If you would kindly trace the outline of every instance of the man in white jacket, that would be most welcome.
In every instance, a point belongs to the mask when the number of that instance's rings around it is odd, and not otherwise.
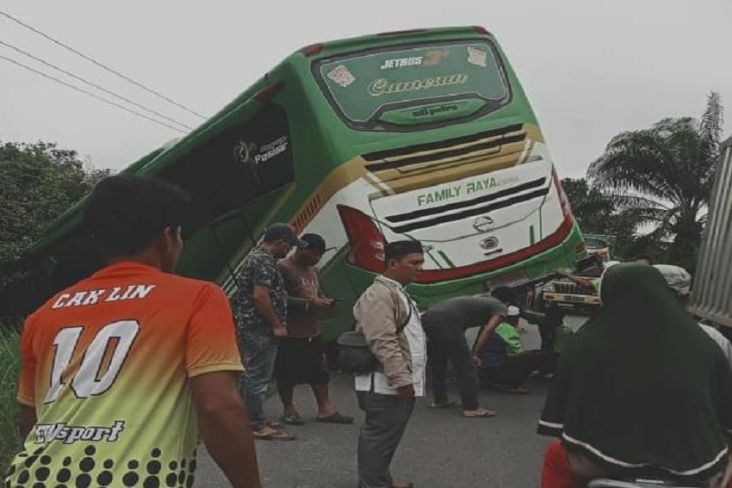
[[[390,472],[391,461],[402,438],[414,408],[415,396],[425,396],[426,340],[417,308],[403,287],[412,282],[421,270],[424,260],[422,245],[417,241],[398,241],[386,245],[385,250],[386,269],[361,296],[353,308],[358,330],[362,331],[378,363],[376,372],[355,376],[355,387],[359,404],[365,415],[358,442],[358,460],[359,488],[411,488],[412,484],[398,484],[393,481]]]

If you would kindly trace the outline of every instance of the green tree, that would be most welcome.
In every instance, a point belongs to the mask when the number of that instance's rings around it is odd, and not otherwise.
[[[564,178],[561,182],[563,188],[571,204],[572,210],[583,233],[604,234],[608,233],[608,219],[613,213],[614,208],[611,200],[597,189],[591,188],[585,178],[574,179],[570,178]]]
[[[107,170],[86,170],[75,151],[60,149],[53,143],[40,142],[29,144],[7,142],[0,144],[0,182],[0,249],[0,309],[3,315],[18,315],[26,313],[36,304],[44,281],[44,269],[40,263],[21,259],[28,248],[58,216],[87,193],[98,180],[109,174]]]
[[[636,237],[636,230],[639,224],[633,211],[616,209],[613,199],[596,188],[592,187],[585,178],[574,179],[564,178],[561,183],[571,204],[573,212],[581,229],[584,234],[600,234],[614,237],[613,252],[615,256],[626,258],[639,251]]]
[[[642,238],[647,242],[670,241],[665,260],[693,271],[695,264],[718,158],[723,119],[720,96],[714,92],[709,95],[706,108],[700,120],[689,117],[663,119],[648,129],[624,132],[612,139],[601,156],[589,166],[588,175],[593,186],[609,196],[618,211],[629,216],[639,224],[647,225],[652,230]]]

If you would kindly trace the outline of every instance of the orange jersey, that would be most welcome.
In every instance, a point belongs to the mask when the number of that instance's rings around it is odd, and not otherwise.
[[[72,486],[191,486],[196,465],[195,452],[198,431],[188,378],[210,372],[243,370],[237,345],[231,309],[223,291],[214,284],[175,276],[141,264],[125,262],[110,266],[58,294],[27,319],[22,337],[22,367],[18,401],[36,409],[37,422],[10,468],[9,486],[63,485]]]

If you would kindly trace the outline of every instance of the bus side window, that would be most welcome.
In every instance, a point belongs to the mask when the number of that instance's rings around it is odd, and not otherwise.
[[[239,209],[254,199],[294,181],[293,154],[285,109],[269,103],[246,123],[228,127],[206,144],[195,150],[159,176],[179,185],[191,195],[192,220],[187,231],[192,231],[230,211]]]

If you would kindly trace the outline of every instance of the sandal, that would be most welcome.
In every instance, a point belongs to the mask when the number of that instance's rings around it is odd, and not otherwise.
[[[335,412],[335,413],[329,416],[325,417],[316,417],[316,421],[324,423],[339,424],[353,424],[354,420],[353,417],[341,415],[339,412]]]
[[[283,414],[280,419],[283,425],[284,424],[296,426],[301,426],[305,424],[305,423],[301,417],[298,412],[295,412],[290,414]]]
[[[262,432],[264,429],[257,431],[253,431],[252,433],[255,440],[285,441],[292,441],[296,440],[296,436],[293,434],[278,430],[269,428],[272,430],[266,432]]]
[[[495,411],[481,407],[479,409],[471,411],[464,411],[462,416],[469,418],[484,418],[493,417],[497,414]]]

